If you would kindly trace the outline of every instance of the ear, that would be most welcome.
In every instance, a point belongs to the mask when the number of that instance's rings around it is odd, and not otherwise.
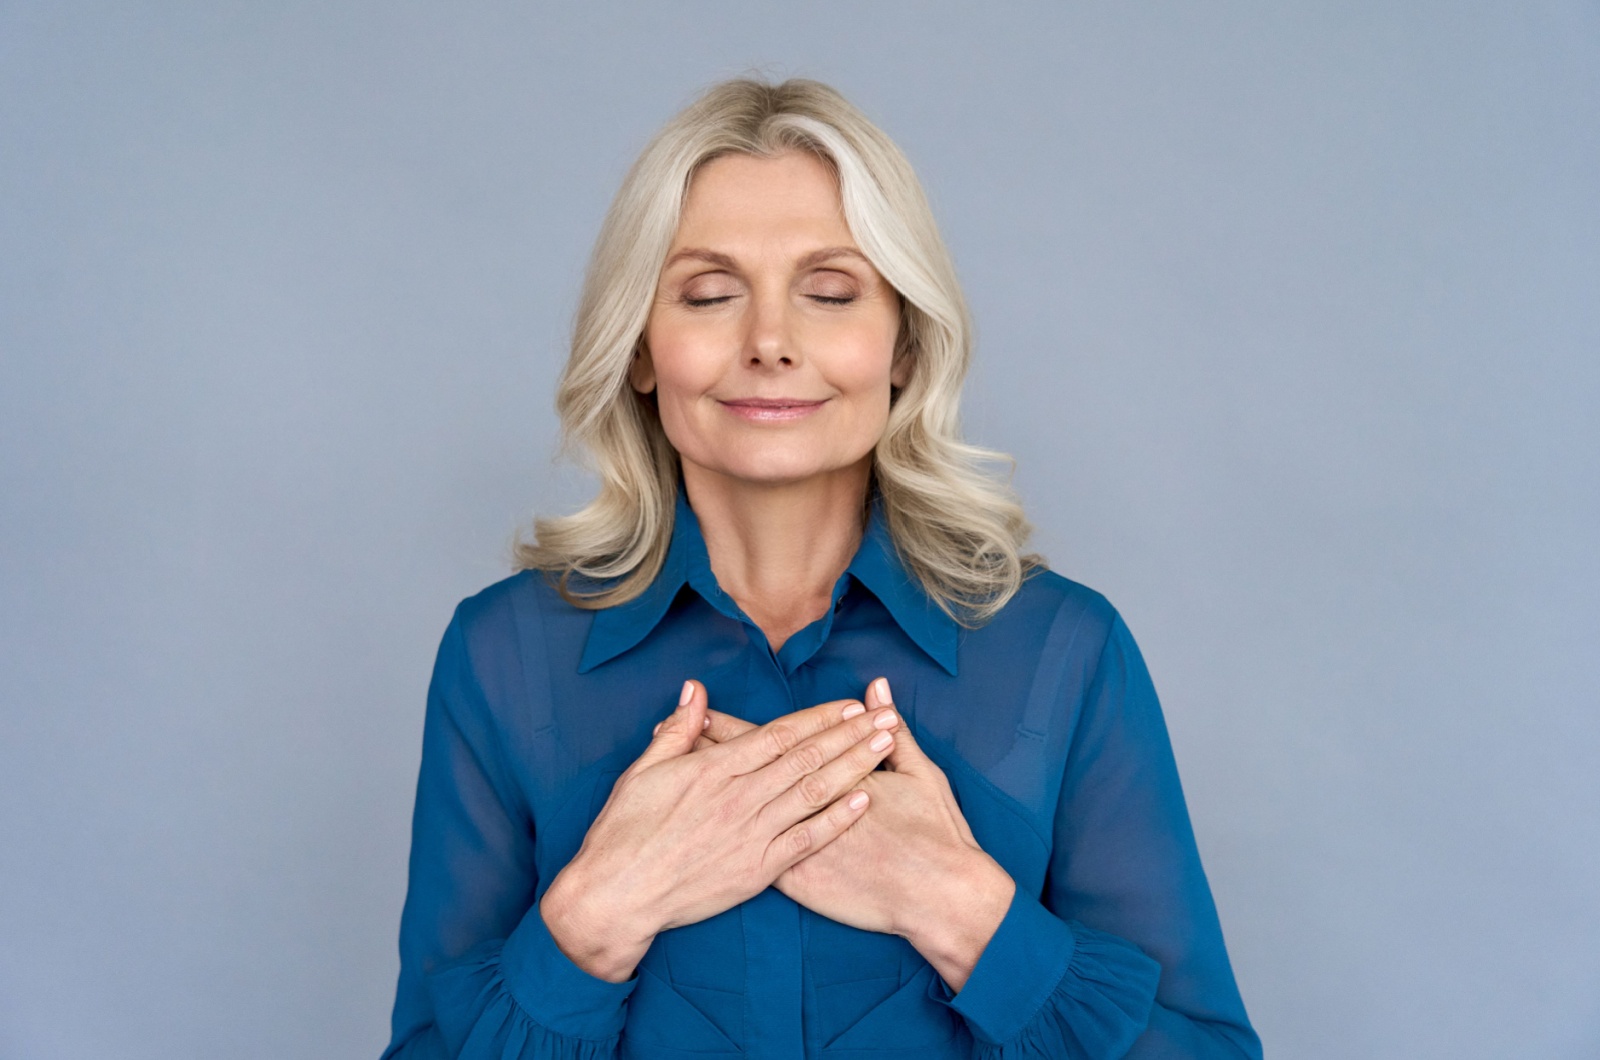
[[[640,394],[648,394],[655,389],[656,383],[653,362],[642,336],[636,346],[628,373],[630,385]]]
[[[909,381],[913,370],[913,353],[909,350],[905,350],[897,354],[891,368],[891,385],[897,389],[903,389]]]
[[[900,296],[901,316],[891,367],[891,385],[897,389],[903,389],[910,380],[914,366],[916,340],[911,333],[912,323],[907,317],[904,297]]]

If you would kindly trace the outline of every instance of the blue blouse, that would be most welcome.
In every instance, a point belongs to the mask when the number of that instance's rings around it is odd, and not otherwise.
[[[899,563],[875,502],[860,548],[833,588],[833,608],[772,652],[765,635],[715,582],[697,519],[680,489],[670,550],[658,579],[636,600],[596,612],[566,604],[539,572],[520,572],[461,602],[444,634],[428,694],[391,1040],[383,1060],[600,1060],[604,1058],[964,1058],[1261,1057],[1233,978],[1155,691],[1129,629],[1102,595],[1045,569],[1033,575],[995,618],[977,630],[959,627],[932,604]],[[855,929],[809,910],[771,887],[737,907],[658,935],[629,980],[615,984],[586,973],[557,948],[535,903],[577,849],[619,774],[642,752],[688,676],[704,682],[712,708],[761,724],[818,702],[860,697],[873,677],[888,676],[898,712],[922,749],[945,771],[974,837],[1017,883],[1012,903],[962,989],[955,993],[904,937]]]

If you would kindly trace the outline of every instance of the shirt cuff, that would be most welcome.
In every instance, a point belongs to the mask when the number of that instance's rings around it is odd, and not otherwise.
[[[626,1021],[626,1002],[638,982],[637,969],[629,979],[616,984],[593,975],[576,964],[556,945],[536,901],[506,940],[501,955],[501,971],[511,995],[533,1021],[558,1034],[585,1039],[606,1039],[620,1034]]]
[[[1015,1039],[1042,1009],[1068,971],[1077,944],[1069,926],[1018,885],[1006,913],[959,993],[953,993],[940,975],[931,975],[927,995],[961,1014],[976,1038],[989,1044],[1001,1044]]]

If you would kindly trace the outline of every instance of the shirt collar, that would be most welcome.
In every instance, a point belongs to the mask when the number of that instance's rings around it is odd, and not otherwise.
[[[642,594],[627,602],[596,611],[577,670],[585,673],[636,646],[657,626],[685,584],[696,590],[720,613],[743,620],[743,613],[715,581],[697,517],[689,505],[680,480],[671,541],[661,572]],[[877,598],[906,635],[953,677],[957,672],[959,626],[921,590],[899,561],[885,521],[881,496],[874,493],[863,539],[833,594],[836,601],[841,596],[846,578],[851,576]]]

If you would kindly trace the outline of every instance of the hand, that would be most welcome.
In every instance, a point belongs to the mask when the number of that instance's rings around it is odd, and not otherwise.
[[[855,701],[822,703],[716,742],[702,738],[708,709],[703,686],[691,680],[679,708],[659,726],[645,751],[621,774],[573,860],[557,876],[541,902],[542,914],[563,951],[593,974],[616,981],[625,979],[659,931],[708,918],[757,894],[800,859],[830,844],[860,818],[866,804],[848,805],[858,779],[872,771],[888,750],[868,746],[877,731],[865,713],[843,714]]]
[[[915,940],[922,926],[950,913],[941,896],[961,892],[962,885],[982,881],[987,909],[1008,904],[1010,879],[978,844],[955,800],[946,774],[920,749],[907,726],[898,726],[883,770],[868,773],[859,786],[871,795],[871,808],[848,830],[782,872],[773,885],[799,903],[834,920],[868,931],[898,934]],[[741,740],[754,728],[752,723],[712,710],[704,738],[710,741]],[[870,684],[865,700],[868,718],[893,704],[887,681],[881,677]]]

